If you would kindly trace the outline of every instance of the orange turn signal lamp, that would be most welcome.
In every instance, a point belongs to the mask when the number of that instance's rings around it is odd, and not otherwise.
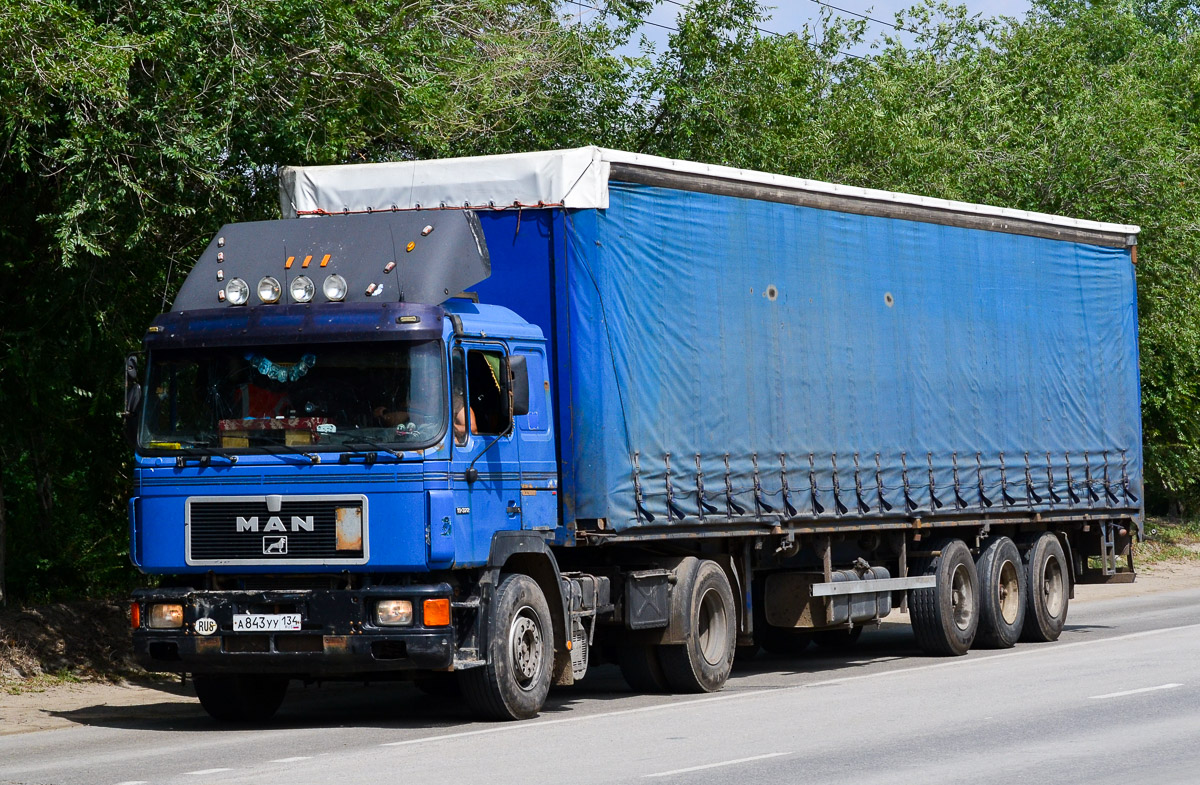
[[[131,626],[134,630],[141,626],[141,608],[139,603],[135,602],[131,604]]]
[[[426,599],[423,604],[423,622],[426,627],[435,626],[447,626],[451,624],[450,601],[446,598],[438,599]]]

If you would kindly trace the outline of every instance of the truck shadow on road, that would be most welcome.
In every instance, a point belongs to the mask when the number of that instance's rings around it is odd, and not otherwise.
[[[456,694],[428,695],[408,682],[293,684],[277,716],[264,726],[221,725],[210,719],[194,697],[190,684],[172,680],[140,682],[146,701],[122,705],[99,704],[66,711],[45,710],[47,714],[81,725],[126,729],[168,731],[244,731],[266,726],[274,729],[340,727],[454,732],[470,727],[487,727],[474,719]],[[725,690],[736,691],[788,687],[897,667],[913,667],[943,659],[924,656],[907,624],[887,623],[866,630],[850,651],[832,651],[811,646],[800,655],[788,656],[759,652],[749,658],[739,658]],[[680,696],[637,694],[629,689],[616,665],[600,662],[590,668],[586,679],[573,686],[552,688],[541,717],[566,717],[645,707],[678,700]],[[1066,625],[1064,638],[1106,628],[1094,625]],[[995,655],[997,651],[972,651],[967,657]]]

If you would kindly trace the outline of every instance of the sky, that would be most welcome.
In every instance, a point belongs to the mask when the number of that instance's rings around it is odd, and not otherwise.
[[[820,7],[814,0],[762,0],[770,8],[771,18],[760,26],[764,29],[780,33],[798,30],[817,18]],[[914,5],[917,0],[825,0],[825,2],[857,14],[863,14],[888,22],[894,22],[896,12]],[[957,4],[965,5],[972,14],[1022,17],[1030,7],[1029,0],[958,0]],[[661,25],[673,27],[681,8],[669,1],[661,0],[648,20]],[[658,50],[662,50],[670,33],[661,27],[647,25],[642,28],[645,35],[655,43]],[[883,33],[896,31],[886,25],[868,21],[867,42]],[[590,0],[581,0],[585,14],[589,4],[594,5]],[[851,18],[852,14],[833,13]],[[569,8],[571,4],[569,0],[563,4]],[[855,54],[866,54],[855,50]],[[860,48],[867,50],[869,46]]]

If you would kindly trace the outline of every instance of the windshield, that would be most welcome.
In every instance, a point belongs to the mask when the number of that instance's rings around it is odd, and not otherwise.
[[[146,451],[267,450],[271,452],[362,449],[386,445],[391,449],[416,449],[433,444],[444,431],[448,409],[441,341],[395,344],[327,344],[154,351],[149,358],[146,394],[139,444]]]

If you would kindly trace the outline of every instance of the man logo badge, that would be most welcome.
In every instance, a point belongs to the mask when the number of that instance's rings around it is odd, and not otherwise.
[[[270,536],[268,537],[263,537],[263,555],[287,555],[288,551],[287,536]]]

